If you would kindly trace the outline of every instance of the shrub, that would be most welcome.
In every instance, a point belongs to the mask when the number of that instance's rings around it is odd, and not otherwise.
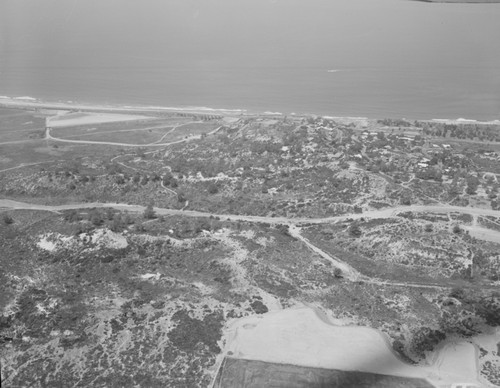
[[[14,223],[14,219],[9,215],[8,214],[4,214],[2,218],[4,224],[6,225],[10,225]]]
[[[410,206],[411,204],[411,197],[407,195],[403,196],[400,199],[401,204],[406,206]]]
[[[413,335],[410,345],[411,350],[420,357],[424,357],[426,351],[432,351],[435,347],[437,345],[446,338],[446,334],[439,330],[434,330],[427,327],[420,327]]]
[[[117,175],[115,179],[115,183],[121,185],[125,183],[125,179],[124,176],[120,175]]]
[[[79,212],[75,210],[71,210],[69,211],[64,213],[64,219],[69,222],[71,223],[80,221],[81,219]]]
[[[91,223],[96,226],[98,226],[102,224],[104,220],[103,221],[103,217],[100,211],[96,209],[89,211],[89,215],[88,218]]]
[[[363,213],[363,211],[362,207],[358,206],[354,206],[353,211],[355,212],[353,213],[359,214]]]
[[[152,204],[149,204],[144,211],[143,216],[144,214],[144,218],[148,219],[152,219],[156,217],[155,211],[154,210]]]
[[[459,300],[463,300],[465,298],[466,294],[464,289],[459,287],[454,287],[450,292],[449,296],[455,298]]]
[[[476,306],[477,310],[477,315],[478,315],[485,319],[486,323],[491,326],[500,326],[500,298],[496,297],[492,295],[491,297],[485,298]]]
[[[268,309],[266,305],[259,300],[256,300],[251,303],[252,310],[253,309],[256,314],[263,314],[268,312]]]
[[[119,231],[123,230],[124,225],[124,222],[120,214],[115,214],[112,221],[111,226],[111,230],[115,232],[119,232]]]
[[[162,182],[163,180],[163,185],[165,186],[169,186],[173,177],[172,176],[170,173],[166,173],[164,176]]]
[[[357,223],[353,223],[349,228],[348,231],[350,236],[355,237],[360,237],[362,234],[362,232],[358,224]]]
[[[459,225],[454,225],[452,231],[453,233],[458,234],[462,232],[462,230]]]
[[[209,186],[208,188],[208,192],[211,194],[217,194],[219,190],[217,185],[216,184],[212,182]]]
[[[106,211],[106,216],[108,220],[113,220],[115,214],[112,208],[108,208]]]

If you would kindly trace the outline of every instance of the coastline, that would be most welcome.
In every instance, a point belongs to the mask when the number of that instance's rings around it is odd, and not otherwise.
[[[338,116],[334,114],[298,113],[292,113],[288,115],[280,112],[273,112],[269,111],[259,112],[246,109],[213,108],[207,107],[177,107],[138,105],[102,104],[82,103],[70,101],[66,102],[57,102],[45,101],[31,97],[18,97],[0,96],[0,108],[25,109],[30,110],[34,109],[72,112],[73,111],[95,113],[142,115],[153,114],[151,115],[172,114],[199,115],[229,117],[284,117],[288,116],[301,118],[313,116],[336,120],[350,120],[354,121],[383,119],[384,117],[371,118],[360,116]],[[406,120],[441,123],[446,124],[469,124],[492,125],[500,125],[500,118],[491,120],[481,120],[462,118],[421,118],[412,119],[402,118]],[[389,117],[395,119],[399,117]]]
[[[486,3],[484,4],[500,3],[500,0],[413,0],[416,1],[430,3],[443,3],[464,4],[475,4]]]
[[[241,109],[207,108],[209,107],[173,107],[151,106],[129,105],[110,104],[110,105],[84,103],[72,102],[56,102],[44,101],[30,97],[20,97],[16,98],[5,96],[0,96],[0,107],[22,109],[41,109],[70,111],[75,110],[85,112],[120,113],[125,113],[130,114],[141,113],[145,114],[150,113],[179,113],[205,115],[209,114],[229,116],[249,114],[247,110]],[[280,112],[268,112],[273,114]]]

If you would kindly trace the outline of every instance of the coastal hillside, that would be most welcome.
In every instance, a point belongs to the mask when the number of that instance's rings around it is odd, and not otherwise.
[[[188,114],[160,109],[141,112],[89,107],[30,104],[0,108],[0,353],[2,387],[88,386],[93,387],[249,387],[238,382],[247,376],[281,382],[276,387],[310,387],[310,381],[328,381],[328,387],[376,386],[386,388],[399,386],[448,386],[460,382],[475,386],[500,387],[500,121],[371,119],[309,116]]]

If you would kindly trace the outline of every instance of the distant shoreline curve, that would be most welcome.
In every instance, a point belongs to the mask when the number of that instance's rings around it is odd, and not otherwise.
[[[500,0],[412,0],[415,1],[431,3],[480,3],[500,3]]]
[[[246,109],[233,109],[198,107],[173,107],[130,105],[108,104],[110,105],[88,103],[68,102],[50,102],[30,97],[20,97],[16,98],[5,96],[0,96],[0,108],[31,109],[38,109],[71,111],[73,110],[85,112],[127,114],[141,114],[145,115],[150,114],[173,113],[203,116],[224,116],[253,117],[257,116],[268,117],[284,117],[288,115],[280,112],[272,112],[268,111],[264,112],[250,111]],[[500,125],[500,119],[490,120],[480,120],[461,118],[454,119],[448,118],[439,119],[433,118],[421,118],[407,119],[410,120],[462,124],[466,123],[475,124],[491,124]],[[290,116],[297,117],[323,117],[327,119],[339,119],[356,121],[363,120],[373,120],[382,119],[387,117],[378,117],[374,118],[353,116],[333,116],[329,114],[303,113],[291,113]],[[416,1],[429,1],[427,0],[413,0]],[[395,119],[396,117],[389,117]]]
[[[71,102],[48,102],[30,97],[22,97],[14,98],[6,96],[0,96],[0,107],[26,109],[68,110],[88,111],[95,112],[118,113],[175,113],[181,113],[203,115],[245,115],[249,112],[244,109],[229,109],[219,108],[197,107],[174,107],[152,106],[135,106],[112,104],[111,105]]]

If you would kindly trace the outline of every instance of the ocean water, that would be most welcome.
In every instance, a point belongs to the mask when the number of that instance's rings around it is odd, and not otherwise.
[[[500,4],[443,4],[399,0],[140,0],[1,0],[0,5],[0,96],[30,96],[48,101],[70,101],[83,103],[240,109],[252,112],[312,113],[339,116],[430,118],[465,118],[485,120],[500,119]]]

